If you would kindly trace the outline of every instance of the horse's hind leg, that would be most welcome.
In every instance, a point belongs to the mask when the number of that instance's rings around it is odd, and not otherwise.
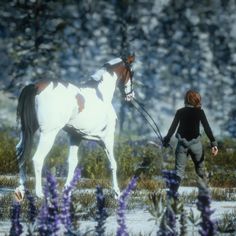
[[[43,197],[42,182],[42,170],[44,162],[46,156],[49,152],[54,142],[56,136],[58,132],[58,130],[54,130],[49,132],[41,132],[40,135],[39,143],[36,151],[33,157],[33,162],[35,173],[35,186],[36,195],[41,198]]]
[[[22,159],[18,159],[19,173],[19,186],[17,187],[15,191],[15,195],[18,200],[19,201],[23,200],[25,192],[26,173],[25,168],[25,164],[23,160]],[[23,136],[21,132],[21,137],[19,142],[16,146],[16,152],[17,156],[20,156],[22,154],[23,150],[22,151],[23,145]]]

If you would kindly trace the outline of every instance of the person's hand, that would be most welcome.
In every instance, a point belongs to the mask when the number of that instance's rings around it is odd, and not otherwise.
[[[215,146],[211,148],[211,152],[213,156],[216,156],[218,154],[218,150],[217,146]]]
[[[169,139],[165,137],[164,137],[162,141],[163,148],[164,147],[168,147],[169,145]]]

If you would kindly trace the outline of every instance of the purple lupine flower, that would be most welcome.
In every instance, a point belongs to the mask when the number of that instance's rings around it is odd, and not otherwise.
[[[206,185],[203,181],[204,180],[199,179],[198,184],[199,191],[197,205],[197,209],[201,212],[201,216],[202,220],[199,225],[200,225],[201,228],[200,228],[199,232],[201,236],[214,235],[216,235],[216,224],[215,222],[211,220],[211,216],[214,212],[214,210],[211,210],[210,203],[211,205],[211,199],[208,187]]]
[[[105,199],[102,188],[99,186],[97,186],[96,191],[97,206],[96,217],[97,224],[95,228],[95,235],[98,236],[103,236],[105,232],[105,223],[106,219],[108,216],[105,206]]]
[[[124,214],[126,207],[126,203],[127,199],[129,196],[131,192],[135,187],[137,183],[138,177],[133,177],[129,183],[126,189],[124,190],[119,198],[118,203],[118,208],[117,213],[118,217],[117,221],[119,226],[118,227],[116,235],[119,236],[128,236],[127,229],[125,222],[125,214]]]
[[[178,183],[176,179],[176,175],[175,171],[173,171],[163,170],[162,173],[163,173],[163,177],[165,180],[167,188],[168,188],[167,193],[167,204],[165,213],[163,216],[162,223],[158,232],[157,231],[157,235],[164,236],[175,236],[179,234],[176,231],[176,218],[175,213],[171,205],[172,205],[173,201],[177,201],[175,200],[178,199],[178,195],[177,191],[179,183]]]
[[[53,177],[49,171],[47,174],[47,179],[46,183],[44,187],[44,193],[45,197],[44,202],[39,215],[39,225],[38,230],[41,236],[52,235],[50,236],[55,236],[59,235],[60,223],[59,210],[58,201],[57,184],[56,180],[54,176]]]
[[[72,180],[68,186],[64,189],[62,196],[62,204],[61,215],[61,219],[62,223],[67,231],[67,232],[71,231],[72,223],[70,210],[71,202],[71,193],[74,188],[75,188],[78,181],[81,177],[81,170],[80,168],[76,168],[73,179]]]
[[[27,215],[27,217],[29,224],[27,224],[27,232],[26,236],[32,236],[36,230],[36,225],[35,223],[37,215],[37,209],[35,205],[35,198],[30,194],[29,190],[26,190],[25,194],[28,202]]]
[[[163,170],[162,172],[164,180],[165,180],[166,186],[168,188],[167,192],[167,196],[171,198],[177,199],[178,197],[179,196],[177,191],[176,190],[178,187],[179,183],[176,179],[176,173],[175,171]]]
[[[172,208],[168,202],[167,205],[166,210],[162,217],[160,227],[157,233],[157,236],[176,236],[179,234],[176,231],[176,217],[174,212]]]
[[[169,228],[170,226],[171,231],[169,235],[171,236],[175,236],[179,234],[176,231],[176,217],[175,213],[172,208],[170,204],[167,206],[166,215]]]
[[[35,199],[30,193],[27,189],[26,191],[26,197],[28,201],[28,209],[27,214],[28,212],[28,218],[29,222],[33,224],[35,222],[37,215],[37,209],[35,205]]]
[[[89,140],[88,142],[87,140],[86,146],[88,149],[88,150],[92,151],[96,149],[98,144],[94,141]]]
[[[23,230],[23,228],[20,222],[20,216],[21,206],[19,202],[14,201],[12,205],[11,214],[11,226],[9,235],[12,236],[18,236],[22,234]]]
[[[167,208],[163,215],[161,219],[160,227],[157,233],[157,236],[175,236],[177,235],[175,231],[175,230],[172,229],[170,225],[170,220],[171,216],[172,216],[174,215],[169,212],[172,211],[173,211],[172,208],[167,205]]]
[[[47,223],[48,225],[48,209],[47,205],[46,200],[45,201],[41,207],[40,210],[38,218],[38,231],[40,236],[46,236],[50,234],[50,228],[49,230]]]

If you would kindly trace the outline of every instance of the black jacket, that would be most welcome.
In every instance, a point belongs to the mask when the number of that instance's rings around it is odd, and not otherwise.
[[[180,138],[184,138],[188,141],[198,137],[200,134],[200,123],[201,123],[203,127],[206,134],[210,140],[212,146],[217,146],[217,144],[213,135],[212,131],[210,127],[203,109],[199,108],[189,107],[186,106],[178,110],[177,111],[174,118],[166,137],[164,139],[164,144],[165,144],[169,143],[170,139],[174,133],[178,125],[177,133],[182,137]]]

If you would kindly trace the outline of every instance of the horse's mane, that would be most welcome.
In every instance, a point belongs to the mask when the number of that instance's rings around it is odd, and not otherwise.
[[[102,81],[102,77],[101,75],[101,79],[97,80],[92,78],[92,76],[91,75],[90,79],[77,83],[69,81],[68,83],[70,83],[81,88],[94,88],[96,89],[101,81]],[[122,59],[118,58],[115,58],[104,64],[100,69],[103,69],[109,73],[113,76],[114,74],[114,68],[123,63]]]
[[[88,80],[81,82],[79,85],[80,88],[97,88],[99,84],[102,80],[102,76],[101,75],[101,79],[98,80],[91,78]],[[110,64],[109,62],[104,64],[100,69],[102,70],[103,68],[105,72],[106,71],[113,76],[114,74],[114,69],[117,65],[121,63],[123,61],[120,61],[115,64]]]
[[[80,82],[77,86],[81,88],[97,88],[99,83],[101,82],[99,81],[97,81],[93,79],[91,79],[84,81]]]

